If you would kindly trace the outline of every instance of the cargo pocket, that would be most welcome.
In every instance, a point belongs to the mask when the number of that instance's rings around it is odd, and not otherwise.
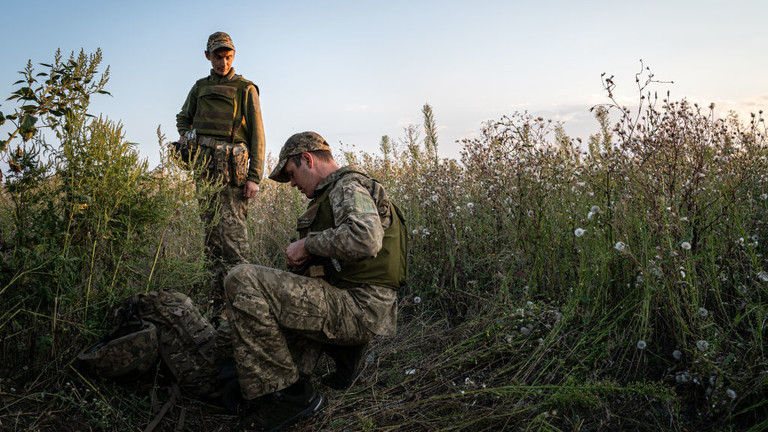
[[[280,297],[281,307],[278,318],[280,326],[294,330],[317,332],[323,331],[327,309],[327,304],[324,290],[318,285],[318,281],[306,278],[295,278],[290,284],[282,289]]]
[[[242,186],[247,182],[248,162],[248,151],[244,144],[237,144],[232,147],[230,158],[230,163],[231,181],[234,186]]]
[[[213,167],[213,178],[227,185],[231,180],[231,175],[229,167],[229,163],[231,150],[230,146],[224,143],[216,142],[214,150]]]

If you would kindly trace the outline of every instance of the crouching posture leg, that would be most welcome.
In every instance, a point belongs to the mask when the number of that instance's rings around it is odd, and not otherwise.
[[[233,350],[242,394],[251,412],[243,426],[266,430],[282,428],[317,411],[322,403],[322,398],[308,381],[325,344],[356,346],[366,343],[375,336],[359,321],[360,311],[349,292],[331,285],[321,279],[300,276],[287,272],[255,265],[246,264],[235,267],[226,278],[224,284],[231,316]]]

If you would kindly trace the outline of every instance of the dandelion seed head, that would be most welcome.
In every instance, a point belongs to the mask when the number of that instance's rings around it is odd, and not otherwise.
[[[587,231],[581,228],[578,228],[574,230],[574,235],[577,237],[582,237],[586,232]]]
[[[735,400],[737,396],[736,392],[733,390],[729,388],[726,390],[726,394],[731,400]]]
[[[413,235],[417,235],[419,234],[419,230],[418,229],[414,229],[412,232]]]
[[[768,272],[764,271],[760,271],[757,276],[758,276],[758,278],[764,282],[768,282]]]
[[[705,340],[700,340],[698,341],[697,341],[696,345],[699,350],[703,352],[707,351],[709,348],[709,343]]]
[[[643,350],[647,347],[647,343],[643,340],[639,340],[637,343],[637,349],[642,350]]]
[[[702,318],[708,316],[709,312],[706,308],[702,307],[699,307],[698,312],[699,314]]]
[[[587,219],[590,220],[593,218],[595,213],[591,211],[587,214]]]
[[[622,252],[626,249],[626,244],[623,242],[620,241],[616,243],[614,247],[617,251]]]
[[[689,242],[685,241],[681,243],[680,246],[683,250],[689,250],[691,249],[691,245]]]
[[[467,208],[470,209],[470,210],[474,208],[474,204],[472,202],[468,202],[470,203],[467,203]]]
[[[672,353],[673,358],[678,361],[682,359],[682,352],[678,350],[674,350]]]
[[[414,304],[420,304],[422,300],[419,296],[415,296],[413,299]]]

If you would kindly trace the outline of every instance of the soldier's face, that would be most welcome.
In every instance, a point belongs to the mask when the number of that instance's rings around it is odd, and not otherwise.
[[[230,71],[236,51],[225,48],[220,48],[211,53],[207,51],[205,53],[206,57],[211,63],[212,67],[217,74],[224,76]]]
[[[302,193],[310,199],[314,196],[315,189],[320,180],[311,168],[311,165],[314,161],[310,158],[305,159],[302,155],[302,163],[298,167],[291,159],[286,164],[284,170],[289,179],[290,185],[297,188]]]

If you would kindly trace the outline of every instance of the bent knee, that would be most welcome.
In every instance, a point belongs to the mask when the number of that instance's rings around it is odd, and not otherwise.
[[[242,290],[245,287],[249,285],[248,281],[253,278],[249,274],[253,272],[248,268],[253,266],[249,264],[239,264],[232,268],[225,277],[223,283],[225,294],[230,300],[236,296],[238,292]]]

